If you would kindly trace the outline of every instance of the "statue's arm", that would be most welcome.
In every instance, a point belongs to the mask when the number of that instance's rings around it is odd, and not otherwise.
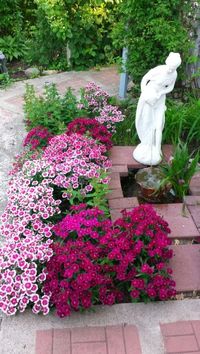
[[[144,75],[141,81],[141,91],[142,93],[145,88],[147,84],[147,82],[151,80],[152,78],[152,70],[151,70],[146,74]]]
[[[158,66],[148,71],[147,74],[144,75],[141,81],[141,91],[142,93],[145,88],[148,82],[148,81],[155,80],[155,77],[159,75],[162,71],[162,69],[163,65],[159,65],[161,66]]]
[[[160,93],[160,96],[164,94],[170,93],[174,88],[177,76],[177,73],[176,75],[171,83],[165,85],[159,93]]]

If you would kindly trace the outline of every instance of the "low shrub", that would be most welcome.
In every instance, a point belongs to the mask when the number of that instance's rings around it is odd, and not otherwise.
[[[100,240],[111,228],[111,221],[105,218],[102,211],[97,208],[87,209],[86,205],[80,205],[77,207],[72,207],[72,215],[67,215],[59,224],[55,225],[53,229],[56,236],[56,240],[62,240],[54,243],[52,247],[54,254],[47,266],[47,278],[45,282],[44,289],[45,293],[51,296],[51,304],[56,307],[57,313],[60,317],[70,316],[71,310],[80,310],[89,308],[91,305],[99,302],[99,291],[102,286],[110,288],[112,285],[112,280],[106,273],[104,274],[101,266],[98,262],[106,252],[100,246]]]
[[[117,220],[113,227],[110,220],[106,219],[102,211],[97,208],[89,209],[83,204],[73,207],[71,215],[67,215],[63,220],[54,226],[53,230],[58,241],[51,246],[54,254],[47,264],[47,276],[44,287],[44,291],[47,296],[51,296],[51,305],[56,307],[57,313],[61,318],[70,315],[71,310],[83,310],[100,303],[108,305],[125,301],[132,301],[167,300],[176,294],[174,289],[175,283],[171,278],[172,270],[166,266],[173,253],[168,247],[172,242],[168,237],[169,230],[168,225],[162,218],[158,216],[151,206],[141,206],[129,212],[124,211],[121,218]]]
[[[25,100],[25,104],[24,109],[27,122],[27,129],[30,130],[38,126],[42,126],[46,128],[53,134],[60,134],[64,132],[68,123],[75,118],[79,116],[85,116],[85,112],[77,107],[77,100],[75,96],[69,88],[63,97],[59,93],[54,83],[50,85],[45,85],[44,90],[44,95],[38,97],[32,84],[26,86]]]
[[[108,271],[114,282],[116,288],[124,294],[124,298],[129,301],[142,301],[146,302],[150,300],[167,300],[176,294],[175,288],[175,283],[171,278],[172,269],[167,267],[168,260],[173,256],[173,252],[169,247],[171,240],[168,236],[170,232],[167,222],[160,217],[150,205],[142,205],[135,208],[131,211],[122,210],[122,217],[115,221],[113,228],[115,236],[107,235],[101,240],[105,248],[106,246],[109,261],[107,263],[109,267]],[[106,291],[104,297],[106,300]]]

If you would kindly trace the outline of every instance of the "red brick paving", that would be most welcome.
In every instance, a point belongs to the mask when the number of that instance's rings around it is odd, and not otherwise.
[[[177,292],[191,292],[194,290],[200,290],[200,245],[179,245],[177,246],[172,246],[174,253],[174,257],[170,261],[169,265],[173,270],[173,278],[176,283],[176,288]]]
[[[36,341],[35,354],[142,354],[137,327],[133,325],[116,325],[118,326],[94,327],[86,327],[67,329],[54,329],[38,331],[36,333]]]
[[[200,228],[200,205],[192,205],[188,206],[188,208],[190,212],[197,227],[198,228]]]
[[[143,165],[135,160],[134,160],[133,156],[133,152],[135,148],[134,146],[114,146],[111,151],[111,157],[113,165],[122,165],[126,164],[128,167],[135,168],[141,168],[145,166]],[[172,149],[171,145],[164,145],[163,148],[163,154],[167,160],[169,159],[172,153]]]
[[[122,210],[123,209],[127,209],[135,207],[139,205],[138,200],[136,197],[131,197],[127,198],[123,198],[113,199],[109,200],[109,205],[110,209],[118,209]]]
[[[121,189],[121,187],[120,174],[117,172],[112,172],[110,176],[111,176],[111,180],[109,185],[110,189],[114,190],[115,189]]]
[[[110,189],[109,193],[107,194],[106,198],[108,198],[108,200],[116,199],[119,198],[123,198],[123,193],[121,188],[117,189],[113,189],[115,190]]]
[[[153,205],[155,209],[169,224],[171,231],[170,237],[173,238],[186,239],[190,239],[199,238],[200,236],[199,232],[191,215],[186,205],[183,213],[183,204],[181,203],[175,203],[173,204],[155,204]]]
[[[170,354],[174,353],[181,354],[187,354],[191,353],[198,354],[200,353],[200,321],[180,321],[172,323],[165,324],[161,324],[160,326],[162,334],[164,339],[165,351],[166,354]]]

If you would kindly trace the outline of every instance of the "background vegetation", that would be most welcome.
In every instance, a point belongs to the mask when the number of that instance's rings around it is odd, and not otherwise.
[[[198,59],[192,56],[192,50],[195,34],[196,19],[199,11],[198,9],[199,1],[187,0],[153,0],[149,1],[145,0],[124,0],[119,5],[120,20],[118,24],[114,29],[113,36],[115,45],[128,47],[128,60],[127,65],[128,71],[136,84],[140,82],[142,76],[151,68],[157,65],[164,62],[170,51],[180,52],[183,62],[181,68],[182,68],[181,80],[185,80],[185,73],[187,64]]]
[[[139,0],[33,0],[8,0],[0,3],[0,48],[4,53],[9,61],[20,59],[27,63],[49,68],[65,70],[69,68],[82,69],[115,61],[116,57],[120,57],[123,46],[128,47],[129,53],[127,68],[136,84],[149,68],[163,62],[170,51],[177,51],[181,52],[184,64],[182,66],[183,72],[187,63],[198,59],[190,55],[194,36],[194,23],[198,5],[200,1],[186,0]]]

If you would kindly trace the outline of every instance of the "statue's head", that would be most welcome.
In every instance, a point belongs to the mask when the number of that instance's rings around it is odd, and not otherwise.
[[[179,53],[177,53],[171,52],[167,58],[165,62],[167,66],[168,66],[170,71],[174,71],[175,70],[180,66],[181,62],[181,58]]]

